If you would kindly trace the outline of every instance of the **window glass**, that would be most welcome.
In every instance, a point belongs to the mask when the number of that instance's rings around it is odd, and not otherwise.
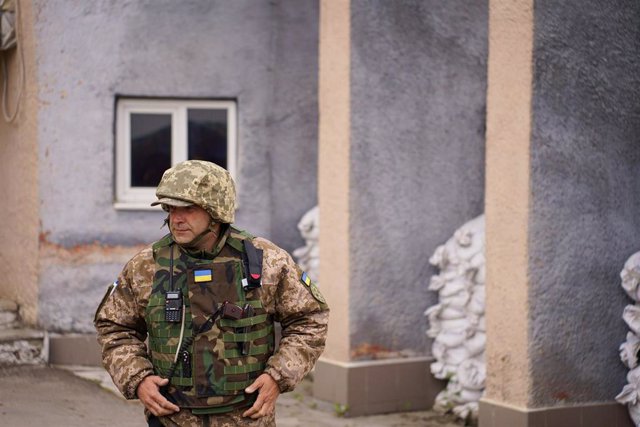
[[[171,166],[171,114],[131,113],[131,120],[131,187],[156,187],[161,179],[163,172]]]
[[[188,108],[188,158],[191,159],[211,161],[227,169],[227,109],[222,109]]]
[[[156,199],[155,190],[165,170],[187,159],[197,159],[211,161],[225,168],[234,176],[236,171],[237,109],[236,102],[231,100],[165,99],[148,98],[144,99],[126,98],[118,98],[117,103],[116,119],[115,186],[115,209],[148,210],[157,209],[149,204]]]

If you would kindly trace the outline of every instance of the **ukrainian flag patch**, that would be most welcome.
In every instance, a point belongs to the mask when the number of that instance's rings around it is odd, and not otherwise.
[[[306,272],[303,272],[301,277],[300,279],[306,286],[310,286],[311,282],[312,282],[310,277],[308,276]]]
[[[203,269],[201,270],[194,270],[194,282],[197,283],[204,282],[208,282],[212,280],[212,270],[210,269]]]

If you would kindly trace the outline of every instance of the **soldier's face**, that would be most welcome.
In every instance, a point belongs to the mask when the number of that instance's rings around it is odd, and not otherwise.
[[[190,242],[197,236],[208,228],[210,221],[210,216],[205,210],[198,206],[193,205],[186,207],[169,207],[169,227],[175,241],[179,244],[186,244]]]

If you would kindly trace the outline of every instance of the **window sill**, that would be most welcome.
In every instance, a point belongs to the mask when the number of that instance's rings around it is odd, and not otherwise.
[[[150,206],[150,202],[115,202],[113,205],[116,210],[141,211],[162,211],[161,205],[154,206]]]

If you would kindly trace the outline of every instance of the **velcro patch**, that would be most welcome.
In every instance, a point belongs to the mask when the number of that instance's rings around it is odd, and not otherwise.
[[[310,277],[308,276],[306,272],[303,272],[301,278],[300,277],[301,282],[305,284],[306,286],[310,286],[312,282]]]
[[[197,283],[204,282],[208,282],[212,280],[212,270],[210,269],[203,269],[201,270],[194,270],[194,282]]]
[[[326,301],[314,282],[311,279],[306,272],[303,272],[300,278],[300,280],[304,285],[308,287],[312,295],[316,300],[322,304],[326,304]]]
[[[312,283],[310,287],[311,292],[314,298],[318,301],[323,304],[327,304],[325,299],[315,284],[316,283]]]

